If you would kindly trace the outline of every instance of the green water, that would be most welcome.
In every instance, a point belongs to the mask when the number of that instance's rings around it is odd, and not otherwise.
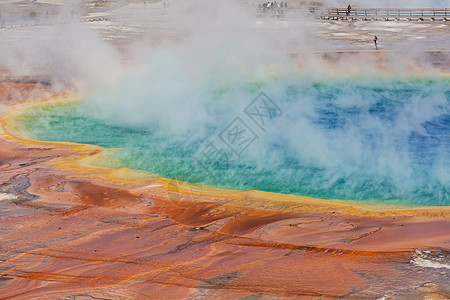
[[[183,108],[189,119],[175,109],[159,115],[149,113],[150,122],[140,122],[139,111],[150,110],[160,102],[143,103],[132,108],[118,105],[120,96],[98,102],[94,98],[74,103],[48,104],[30,109],[18,119],[23,131],[38,140],[86,143],[114,149],[111,159],[111,165],[146,171],[151,174],[198,183],[243,190],[252,189],[330,199],[354,200],[367,202],[421,206],[450,205],[450,91],[448,79],[383,80],[379,82],[367,80],[346,80],[322,81],[292,80],[233,91],[233,101],[221,101],[231,90],[216,91],[195,102],[195,108]],[[265,117],[264,128],[245,113],[245,109],[258,94],[258,88],[264,90],[279,110],[273,109],[273,116]],[[237,142],[230,139],[233,127],[241,125],[240,120],[247,126],[247,135]],[[182,129],[177,128],[178,122],[184,122]],[[227,104],[239,107],[230,109]]]

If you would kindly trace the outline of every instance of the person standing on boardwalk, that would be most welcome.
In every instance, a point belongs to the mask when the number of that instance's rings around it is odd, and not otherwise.
[[[374,39],[375,49],[378,50],[378,40],[377,36],[374,36]]]
[[[347,8],[347,15],[349,15],[351,11],[351,5],[349,4]]]

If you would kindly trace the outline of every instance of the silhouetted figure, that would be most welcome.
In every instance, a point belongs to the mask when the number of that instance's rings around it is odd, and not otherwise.
[[[351,11],[351,5],[349,4],[347,8],[347,15],[349,15]]]
[[[375,49],[378,50],[378,40],[377,36],[374,36],[374,39]]]

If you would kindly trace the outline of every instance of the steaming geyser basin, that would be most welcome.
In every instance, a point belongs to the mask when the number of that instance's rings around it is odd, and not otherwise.
[[[280,78],[262,83],[224,85],[210,89],[202,87],[200,93],[192,85],[168,90],[156,84],[146,88],[134,86],[129,89],[118,88],[105,95],[95,95],[79,101],[50,103],[30,108],[18,117],[19,131],[35,139],[93,144],[112,149],[108,155],[111,165],[142,170],[154,175],[197,183],[242,190],[251,189],[329,199],[339,199],[375,203],[420,206],[448,206],[450,201],[450,81],[448,77],[406,79],[402,78],[374,77],[316,80],[300,76],[302,78]],[[260,94],[262,90],[268,98]]]

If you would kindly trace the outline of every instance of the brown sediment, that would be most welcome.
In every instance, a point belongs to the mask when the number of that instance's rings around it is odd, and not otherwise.
[[[192,189],[190,185],[148,175],[132,170],[93,166],[93,162],[104,153],[101,148],[87,145],[25,141],[14,135],[3,119],[0,141],[0,299],[102,298],[115,299],[236,299],[244,297],[248,299],[297,298],[330,298],[371,299],[387,295],[394,298],[450,297],[448,281],[449,269],[424,267],[411,262],[425,251],[431,251],[426,255],[440,257],[440,262],[448,265],[450,242],[450,211],[448,207],[416,208],[359,205],[355,203],[332,201],[251,191],[243,192],[210,188]],[[0,86],[2,104],[11,111],[9,102],[26,104],[38,96],[56,97],[49,86],[33,83],[10,83]]]

